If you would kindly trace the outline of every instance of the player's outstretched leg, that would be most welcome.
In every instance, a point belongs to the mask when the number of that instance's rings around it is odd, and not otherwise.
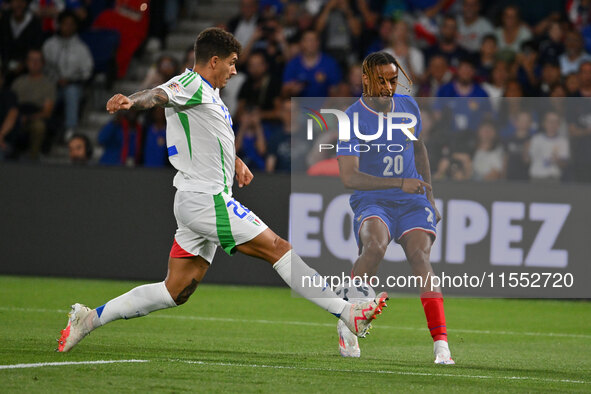
[[[167,279],[162,282],[139,286],[95,309],[91,309],[79,303],[74,304],[68,316],[68,322],[66,328],[62,330],[56,351],[61,352],[67,352],[71,349],[93,330],[112,321],[120,319],[129,319],[146,315],[151,312],[176,306],[185,303],[194,291],[209,267],[209,263],[202,258],[198,256],[189,258],[170,258]]]
[[[423,306],[429,330],[434,342],[434,354],[435,358],[434,363],[438,364],[449,365],[456,364],[452,358],[447,340],[447,336],[445,314],[443,304],[443,296],[439,287],[433,287],[430,279],[434,276],[433,270],[430,263],[429,258],[432,242],[431,236],[425,232],[418,230],[409,232],[401,238],[401,244],[404,250],[414,275],[421,276],[425,281],[421,290],[421,302]]]
[[[320,275],[311,268],[291,249],[291,245],[268,228],[252,240],[237,246],[237,250],[248,255],[261,258],[271,263],[273,267],[282,278],[295,292],[336,316],[356,335],[360,337],[365,336],[371,327],[371,323],[382,311],[388,298],[387,293],[383,292],[371,300],[352,304],[338,297],[327,284],[320,286],[313,286],[314,278]]]

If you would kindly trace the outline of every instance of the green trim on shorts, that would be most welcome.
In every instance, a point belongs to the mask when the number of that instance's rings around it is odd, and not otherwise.
[[[221,159],[222,166],[224,189],[224,193],[228,194],[227,193],[229,192],[227,184],[227,179],[225,170],[225,166],[224,153],[223,148],[221,142],[219,138],[217,138],[220,147]]]
[[[223,249],[229,256],[236,252],[236,244],[232,232],[228,213],[225,201],[221,193],[213,195],[216,217],[216,227],[218,238]]]
[[[185,132],[185,134],[187,139],[190,155],[191,160],[192,158],[192,149],[190,133],[190,129],[189,122],[187,114],[186,114],[182,112],[178,112],[178,116]]]

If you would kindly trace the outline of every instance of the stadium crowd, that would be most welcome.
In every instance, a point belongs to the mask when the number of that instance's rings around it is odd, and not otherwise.
[[[291,120],[292,97],[357,97],[361,95],[361,61],[370,52],[383,50],[395,55],[412,81],[400,73],[398,93],[415,95],[422,111],[423,136],[428,146],[434,179],[467,180],[542,180],[591,182],[591,120],[586,105],[591,94],[591,0],[538,0],[533,8],[530,1],[439,0],[241,0],[235,16],[219,24],[237,37],[243,47],[237,74],[221,93],[234,119],[238,155],[255,171],[277,172],[304,171],[314,175],[337,175],[336,157],[319,153],[300,131],[300,119]],[[181,54],[166,52],[167,36],[177,25],[181,14],[195,16],[197,0],[100,0],[0,0],[0,160],[38,160],[56,145],[67,143],[72,163],[92,163],[94,147],[100,145],[100,165],[167,166],[164,111],[158,108],[145,115],[132,112],[117,114],[94,135],[80,134],[79,127],[92,81],[102,74],[109,83],[127,78],[130,61],[155,46],[160,54],[136,88],[154,88],[193,64],[192,44]],[[321,142],[336,141],[334,130],[320,135]]]

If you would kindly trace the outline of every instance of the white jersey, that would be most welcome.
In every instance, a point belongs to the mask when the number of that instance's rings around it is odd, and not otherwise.
[[[211,84],[197,73],[187,69],[183,73],[159,86],[168,96],[169,100],[165,110],[167,125],[166,136],[169,159],[172,165],[178,170],[173,183],[178,190],[217,194],[223,191],[231,195],[231,191],[235,170],[235,140],[231,117],[227,108],[219,96],[219,89],[214,89]]]

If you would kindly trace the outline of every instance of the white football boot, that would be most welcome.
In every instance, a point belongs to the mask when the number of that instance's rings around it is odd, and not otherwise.
[[[361,354],[357,336],[353,334],[342,320],[339,320],[337,324],[337,329],[339,336],[339,346],[340,354],[344,357],[354,357],[358,358]]]
[[[373,300],[376,296],[375,291],[369,286],[358,281],[339,286],[335,289],[335,293],[347,301],[353,303]],[[358,337],[349,330],[343,321],[339,320],[337,324],[337,329],[339,340],[339,348],[340,354],[344,357],[353,357],[358,358],[361,354]]]
[[[66,328],[61,331],[61,336],[58,340],[58,345],[57,352],[67,352],[70,350],[87,335],[92,331],[93,327],[92,322],[94,310],[91,309],[82,304],[77,303],[72,305],[72,309],[68,315],[68,324]]]
[[[434,364],[450,365],[454,365],[455,361],[451,357],[451,353],[447,341],[442,340],[434,341],[434,353],[435,357]]]
[[[341,315],[340,318],[349,330],[358,337],[365,337],[368,333],[371,327],[371,322],[381,313],[383,308],[387,307],[386,302],[388,299],[388,294],[385,292],[380,292],[373,300],[350,304],[345,309]]]

